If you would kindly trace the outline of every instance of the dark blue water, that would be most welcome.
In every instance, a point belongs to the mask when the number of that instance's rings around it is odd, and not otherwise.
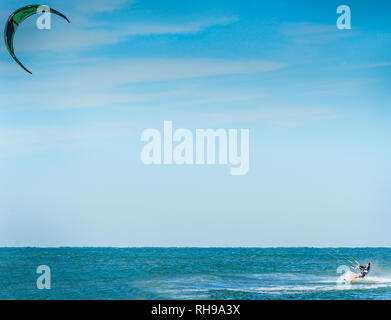
[[[349,262],[343,259],[338,261],[320,249],[308,248],[243,249],[153,248],[131,248],[125,249],[103,248],[64,248],[52,249],[20,248],[16,249],[4,248],[0,250],[0,299],[7,299],[391,299],[391,249],[380,248],[338,249],[338,253],[359,260],[362,264],[372,261],[372,270],[367,278],[351,285],[341,280],[351,275],[338,273],[337,268],[342,265],[348,266]],[[38,290],[36,284],[37,277],[36,270],[39,265],[48,265],[51,270],[51,290]]]

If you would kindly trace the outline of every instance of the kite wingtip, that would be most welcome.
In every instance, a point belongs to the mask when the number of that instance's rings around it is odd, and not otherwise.
[[[61,14],[62,17],[69,23],[70,23],[70,21],[67,16]]]

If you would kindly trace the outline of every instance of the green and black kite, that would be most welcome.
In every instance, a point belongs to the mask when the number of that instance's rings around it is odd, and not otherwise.
[[[26,71],[31,74],[32,74],[18,59],[15,54],[13,45],[13,41],[15,33],[18,27],[24,20],[33,15],[38,13],[49,12],[57,15],[65,19],[69,24],[70,22],[66,16],[59,12],[46,6],[40,5],[29,5],[19,9],[12,14],[9,18],[6,24],[5,28],[4,37],[6,46],[10,54],[15,61]]]

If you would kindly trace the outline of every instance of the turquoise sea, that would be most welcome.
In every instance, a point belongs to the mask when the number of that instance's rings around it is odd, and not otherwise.
[[[391,248],[355,248],[326,249],[335,257],[318,248],[270,248],[266,249],[246,248],[107,248],[1,248],[0,253],[0,299],[200,299],[391,299]],[[369,260],[372,264],[372,270],[367,278],[351,285],[344,282],[343,278],[348,276],[337,272],[338,267],[349,264],[347,257],[364,264]],[[36,281],[39,276],[36,272],[39,265],[48,265],[51,271],[51,290],[37,290]]]

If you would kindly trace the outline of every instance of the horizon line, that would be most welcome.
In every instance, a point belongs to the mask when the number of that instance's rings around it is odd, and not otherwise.
[[[362,249],[391,249],[391,246],[356,246],[358,247],[350,246],[268,246],[264,247],[252,246],[0,246],[0,249],[93,249],[91,248],[100,249],[144,249],[148,248],[153,249],[314,249],[333,248]]]

